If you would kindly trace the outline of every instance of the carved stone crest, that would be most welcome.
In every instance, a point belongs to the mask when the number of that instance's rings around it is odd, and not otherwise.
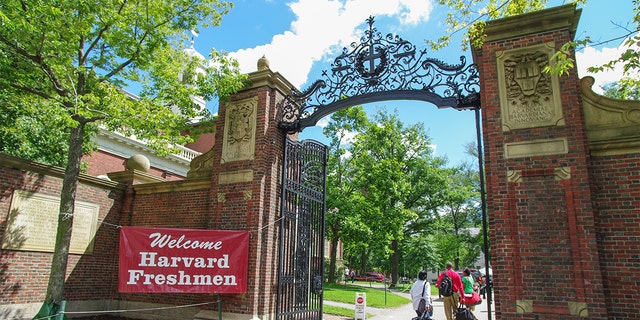
[[[554,50],[554,43],[540,45],[519,49],[497,52],[497,58],[503,131],[529,128],[559,125],[565,125],[560,102],[558,79],[556,75],[543,72],[544,67],[548,65]]]
[[[225,115],[225,122],[223,144],[223,152],[221,160],[222,163],[241,160],[253,160],[255,155],[255,136],[257,108],[257,98],[252,98],[230,103],[227,108]]]

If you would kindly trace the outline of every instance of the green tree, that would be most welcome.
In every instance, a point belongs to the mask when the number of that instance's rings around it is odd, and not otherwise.
[[[0,96],[0,140],[0,152],[30,160],[56,166],[64,167],[67,159],[69,138],[68,132],[53,129],[65,127],[65,114],[58,114],[61,110],[50,108],[46,101],[33,101],[29,103],[20,103],[6,91],[1,91]],[[94,148],[92,141],[88,141],[83,146],[83,153],[87,153]]]
[[[640,82],[636,79],[628,78],[624,78],[616,82],[604,85],[602,88],[604,91],[603,95],[612,98],[616,99],[631,100],[640,100]]]
[[[415,277],[420,270],[428,270],[438,268],[440,259],[436,245],[438,236],[434,233],[424,231],[409,235],[405,235],[401,245],[403,249],[403,275],[409,277]]]
[[[416,213],[416,217],[406,223],[404,231],[404,240],[401,247],[401,251],[403,258],[403,266],[407,267],[411,275],[415,276],[420,269],[436,269],[442,266],[442,261],[447,260],[441,256],[449,251],[439,250],[439,244],[448,233],[448,229],[441,227],[441,209],[445,204],[451,170],[444,168],[446,163],[443,159],[435,158],[436,164],[421,167],[429,171],[425,173],[419,173],[413,176],[415,180],[410,183],[416,187],[413,194],[405,203],[410,210]]]
[[[352,171],[350,163],[352,158],[348,155],[349,137],[352,133],[360,130],[368,121],[366,114],[361,106],[355,106],[332,113],[328,124],[323,130],[323,134],[331,139],[329,146],[329,153],[327,167],[327,186],[326,205],[327,209],[325,221],[326,236],[330,244],[330,253],[328,282],[335,282],[336,268],[336,260],[338,244],[341,239],[352,242],[360,242],[366,240],[361,236],[368,233],[367,227],[359,218],[358,212],[363,204],[362,198],[352,184]]]
[[[415,276],[420,269],[434,269],[438,267],[439,255],[436,245],[439,235],[436,228],[437,211],[443,204],[446,187],[448,170],[444,169],[447,164],[446,158],[430,156],[413,158],[410,161],[409,170],[406,178],[411,187],[403,202],[405,209],[414,213],[414,218],[405,223],[403,231],[403,239],[399,244],[398,252],[401,259],[399,267],[408,268],[411,276]]]
[[[326,224],[328,237],[334,252],[339,238],[343,241],[345,257],[349,262],[347,266],[364,271],[372,270],[391,272],[393,286],[396,282],[400,272],[413,274],[421,268],[437,268],[446,260],[455,257],[464,264],[470,264],[478,257],[480,237],[468,235],[469,227],[477,227],[480,222],[477,209],[470,207],[477,202],[478,193],[470,192],[477,189],[477,171],[472,170],[470,165],[463,164],[453,169],[446,169],[447,159],[434,156],[429,139],[422,124],[407,126],[400,122],[396,114],[390,114],[383,110],[375,114],[372,120],[366,119],[360,106],[334,113],[324,133],[331,139],[328,169],[327,214]],[[346,140],[348,132],[354,137],[351,143]],[[328,277],[336,273],[334,267]]]
[[[402,248],[401,244],[404,236],[404,229],[408,221],[415,219],[416,214],[412,209],[420,205],[424,200],[436,194],[440,172],[438,168],[444,164],[444,160],[433,156],[430,140],[425,131],[424,125],[420,123],[406,127],[398,118],[397,114],[389,114],[382,110],[375,114],[373,119],[363,132],[357,135],[351,149],[353,160],[353,167],[357,169],[354,180],[364,199],[372,208],[362,212],[362,218],[372,230],[373,238],[368,242],[378,245],[389,258],[386,265],[390,268],[392,279],[392,286],[397,283]]]
[[[447,188],[443,191],[444,197],[443,205],[438,210],[440,219],[439,228],[442,233],[438,247],[442,258],[441,267],[447,262],[453,262],[455,268],[468,265],[476,259],[481,249],[480,245],[482,240],[481,233],[472,234],[469,228],[478,228],[481,224],[481,212],[479,206],[479,192],[477,186],[477,172],[468,165],[464,164],[449,170]]]
[[[47,130],[37,129],[44,136],[61,132],[68,137],[65,174],[61,195],[57,233],[45,305],[58,305],[62,300],[74,211],[74,205],[82,155],[91,136],[99,126],[144,140],[160,154],[172,153],[172,146],[191,142],[191,137],[182,135],[193,118],[211,119],[211,114],[191,101],[192,95],[206,98],[223,97],[243,86],[237,63],[214,50],[210,55],[210,64],[188,55],[180,49],[186,41],[188,31],[218,25],[222,16],[232,8],[232,4],[215,0],[137,1],[107,1],[95,0],[79,1],[61,0],[57,2],[4,0],[0,4],[0,102],[3,111],[28,121],[1,124],[18,132],[29,123],[46,126]],[[132,99],[122,89],[127,84],[137,83],[141,89],[139,99]],[[11,121],[10,117],[2,117],[2,121]]]

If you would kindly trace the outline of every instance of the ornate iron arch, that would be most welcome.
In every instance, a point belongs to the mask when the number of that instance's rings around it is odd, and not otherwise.
[[[367,20],[369,28],[360,39],[360,43],[353,42],[349,48],[345,47],[331,65],[330,73],[326,69],[321,73],[324,79],[316,80],[305,92],[300,92],[295,89],[293,94],[287,96],[282,102],[282,115],[279,125],[282,130],[289,132],[301,132],[305,127],[313,126],[323,117],[345,107],[377,101],[394,100],[419,100],[432,103],[441,108],[451,107],[460,110],[480,109],[479,80],[478,70],[475,64],[466,65],[466,58],[461,55],[459,64],[453,65],[427,57],[425,49],[419,50],[411,43],[396,35],[388,34],[384,38],[374,26],[374,18],[370,16]]]

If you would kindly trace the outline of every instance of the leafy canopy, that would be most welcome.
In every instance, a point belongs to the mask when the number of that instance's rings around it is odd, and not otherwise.
[[[445,21],[447,26],[446,34],[435,41],[427,40],[427,43],[435,50],[443,48],[451,44],[454,35],[459,32],[463,32],[461,47],[463,50],[467,50],[470,43],[475,47],[480,47],[484,41],[485,36],[484,29],[487,21],[518,15],[543,9],[547,6],[548,0],[438,0],[438,4],[446,6],[451,9]],[[586,0],[575,0],[572,2],[583,2]]]
[[[224,97],[240,87],[242,83],[237,62],[214,50],[210,55],[211,62],[188,54],[182,49],[187,40],[186,31],[219,25],[222,17],[232,8],[232,4],[215,0],[197,1],[188,0],[166,1],[106,1],[102,0],[70,1],[27,1],[5,0],[0,3],[0,104],[3,112],[0,152],[12,152],[13,141],[30,141],[34,144],[30,148],[39,148],[37,141],[50,141],[58,146],[70,129],[91,123],[145,140],[161,154],[170,153],[172,145],[188,143],[192,138],[182,135],[192,119],[212,119],[212,114],[192,101],[191,97],[200,96],[209,99],[217,96]],[[121,89],[128,86],[141,89],[139,98],[134,98]],[[44,158],[24,149],[21,155],[40,160]],[[85,141],[97,130],[93,128],[85,131]],[[31,125],[39,127],[33,132],[24,132]],[[62,165],[55,155],[50,161]]]

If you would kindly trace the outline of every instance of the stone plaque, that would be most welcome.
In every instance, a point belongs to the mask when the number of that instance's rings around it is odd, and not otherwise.
[[[243,160],[253,160],[255,156],[255,137],[257,110],[257,98],[250,98],[230,103],[227,107],[225,115],[225,120],[222,155],[221,159],[221,163]]]
[[[50,252],[54,252],[59,211],[59,197],[46,195],[19,190],[15,190],[13,196],[5,233],[2,244],[3,249]],[[72,234],[70,246],[70,253],[81,254],[93,252],[93,242],[97,227],[97,220],[100,208],[98,204],[76,201],[75,206]]]
[[[242,170],[234,172],[223,172],[219,174],[218,184],[222,184],[239,183],[245,182],[249,182],[253,180],[253,170],[249,169],[246,170]]]
[[[564,125],[564,120],[561,107],[558,76],[543,72],[544,67],[548,65],[555,48],[553,42],[519,49],[496,52],[502,120],[502,126],[504,131],[529,128]]]
[[[558,138],[554,139],[543,139],[510,143],[506,143],[504,146],[504,155],[506,159],[511,159],[516,158],[538,156],[564,154],[568,153],[568,142],[566,138]]]

